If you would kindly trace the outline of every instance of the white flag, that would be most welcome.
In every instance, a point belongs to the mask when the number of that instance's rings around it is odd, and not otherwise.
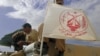
[[[65,7],[60,5],[54,4],[49,4],[48,7],[47,13],[44,23],[43,33],[43,37],[57,38],[62,39],[67,39],[71,38],[74,39],[89,40],[96,40],[96,38],[95,34],[91,28],[91,27],[88,20],[86,16],[83,12],[82,10],[74,9]]]

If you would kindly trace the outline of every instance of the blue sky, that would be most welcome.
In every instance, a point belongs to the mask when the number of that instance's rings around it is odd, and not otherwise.
[[[47,2],[47,0],[0,0],[0,38],[4,36],[6,34],[14,31],[15,30],[20,29],[23,23],[24,24],[26,22],[28,22],[32,24],[33,28],[37,28],[39,25],[39,24],[43,22],[45,14],[45,9],[44,9]],[[99,17],[100,13],[100,9],[99,11],[100,5],[100,0],[64,0],[64,4],[65,6],[75,8],[84,10],[89,19],[89,20],[95,31],[99,40],[100,40],[100,33],[99,35],[100,31],[100,18],[99,20],[100,16]]]
[[[20,19],[14,19],[9,17],[4,14],[6,14],[10,12],[15,11],[13,8],[9,7],[0,7],[0,13],[1,11],[0,16],[0,37],[2,37],[6,34],[10,33],[17,29],[21,28],[21,25],[26,21],[24,21]],[[16,25],[17,25],[17,26],[16,27]]]

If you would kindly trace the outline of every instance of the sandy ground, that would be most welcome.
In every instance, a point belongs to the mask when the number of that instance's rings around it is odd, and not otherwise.
[[[100,56],[100,47],[87,46],[83,46],[75,45],[66,45],[66,50],[64,54],[64,56]]]

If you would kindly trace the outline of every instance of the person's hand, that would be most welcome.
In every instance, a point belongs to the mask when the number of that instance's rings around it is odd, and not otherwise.
[[[65,41],[62,39],[56,39],[56,46],[55,47],[60,51],[64,51],[65,49]]]
[[[19,41],[17,44],[20,46],[21,46],[26,42],[22,41]]]

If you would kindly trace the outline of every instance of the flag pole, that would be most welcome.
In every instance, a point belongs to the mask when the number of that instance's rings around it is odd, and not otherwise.
[[[40,56],[42,56],[42,51],[43,47],[42,49],[43,45],[44,38],[42,34],[43,32],[43,24],[44,26],[43,22],[39,27],[39,29],[38,29],[40,34],[39,35],[40,40],[41,44],[40,49]]]

